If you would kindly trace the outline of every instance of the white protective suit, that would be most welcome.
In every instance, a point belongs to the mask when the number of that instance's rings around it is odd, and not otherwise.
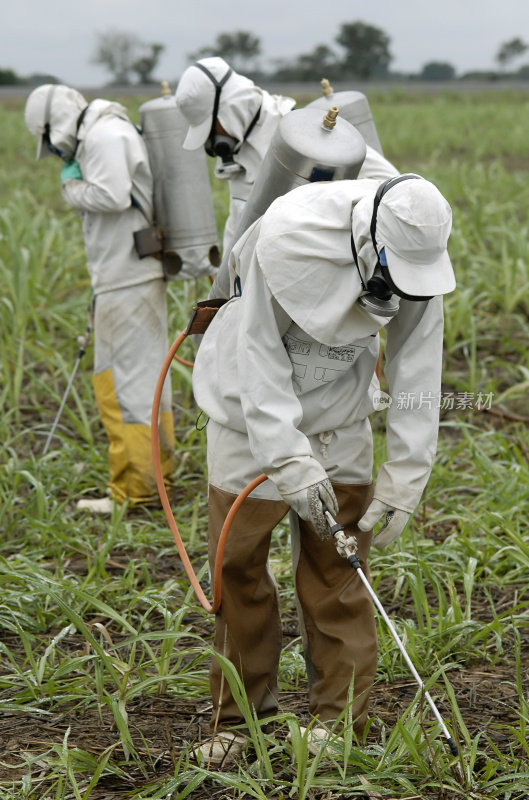
[[[125,108],[117,103],[96,98],[88,107],[77,134],[79,143],[76,154],[84,180],[67,180],[61,189],[66,202],[81,212],[88,266],[95,295],[164,278],[160,261],[151,257],[140,259],[134,248],[133,233],[148,226],[152,220],[152,177],[144,143],[138,131],[128,118]]]
[[[233,71],[221,90],[217,119],[228,135],[242,143],[233,157],[234,162],[242,168],[237,172],[228,172],[223,168],[221,159],[217,160],[216,177],[229,180],[230,208],[223,235],[223,245],[224,251],[231,244],[248,197],[279,120],[295,106],[294,98],[271,94],[255,85],[253,81]],[[206,121],[211,126],[215,94],[215,87],[209,77],[196,66],[189,66],[182,75],[175,93],[177,105],[193,127],[199,123],[207,129],[205,134],[195,139],[190,146],[184,142],[184,149],[194,149],[205,144],[209,130]],[[230,68],[223,58],[211,57],[199,60],[219,82]],[[248,136],[244,138],[248,128],[260,108],[259,117]]]
[[[371,480],[371,435],[367,417],[374,411],[373,394],[379,387],[374,373],[379,349],[378,331],[385,327],[387,334],[385,373],[392,403],[387,412],[387,459],[378,474],[374,496],[392,506],[410,512],[415,508],[430,474],[437,443],[443,331],[442,298],[419,302],[403,301],[395,318],[375,317],[362,310],[355,301],[363,291],[351,254],[351,207],[360,267],[367,281],[374,270],[376,259],[368,230],[377,181],[363,180],[301,186],[275,201],[266,214],[251,227],[231,251],[230,270],[242,278],[243,293],[223,306],[206,332],[194,363],[193,386],[197,403],[210,418],[215,447],[209,448],[210,484],[238,494],[244,483],[264,471],[272,480],[261,485],[252,496],[274,499],[321,481],[327,472],[333,483],[365,483]],[[249,449],[244,454],[241,435],[248,438]],[[239,442],[233,451],[230,446],[231,436]]]
[[[29,96],[26,108],[26,121],[31,132],[39,138],[39,156],[43,130],[44,110],[47,102],[50,142],[71,161],[74,157],[79,164],[82,178],[64,180],[62,191],[65,201],[80,212],[88,266],[95,303],[94,316],[94,383],[97,405],[109,439],[110,494],[120,502],[128,499],[133,503],[155,501],[158,495],[153,471],[150,440],[150,418],[155,385],[168,348],[166,302],[166,287],[160,261],[152,257],[140,259],[134,247],[133,233],[148,226],[152,220],[152,177],[144,141],[120,104],[97,98],[88,105],[82,95],[70,87],[60,86],[41,86]],[[160,423],[164,475],[169,482],[173,467],[173,428],[170,390],[167,385],[162,401]]]
[[[204,335],[195,360],[193,385],[196,401],[209,417],[207,432],[209,484],[209,557],[212,570],[224,519],[244,486],[263,472],[269,477],[247,497],[233,520],[223,557],[222,604],[215,620],[215,648],[231,660],[243,680],[248,699],[259,717],[265,717],[278,708],[277,674],[282,640],[277,590],[267,562],[272,529],[290,511],[294,582],[308,681],[310,713],[324,723],[338,720],[350,702],[354,731],[363,736],[377,663],[376,628],[371,600],[360,579],[330,541],[323,541],[290,499],[296,492],[306,497],[310,488],[326,481],[336,503],[338,523],[358,542],[358,558],[367,577],[371,533],[361,523],[371,505],[373,457],[369,416],[375,408],[373,396],[379,385],[374,372],[379,351],[379,330],[386,328],[385,373],[393,402],[387,412],[387,459],[379,471],[373,497],[405,515],[416,507],[433,465],[437,439],[443,332],[442,297],[419,301],[402,300],[396,317],[374,317],[356,303],[378,262],[369,229],[379,180],[364,180],[309,183],[275,200],[265,214],[238,241],[229,255],[232,284],[239,277],[243,292],[222,305]],[[223,678],[221,669],[213,658],[210,673],[213,731],[242,723],[241,713]],[[410,223],[407,203],[403,218],[393,220],[397,229],[408,227],[411,260],[425,236]],[[441,248],[452,217],[445,199],[438,204]],[[388,204],[381,208],[379,227],[385,237],[390,227]],[[410,270],[429,271],[419,257]],[[352,231],[358,255],[358,269],[351,248]],[[424,229],[436,229],[434,212]],[[393,239],[383,239],[387,252]],[[426,250],[433,245],[426,234]]]
[[[366,156],[358,174],[357,179],[361,179],[368,178],[381,181],[391,178],[399,174],[399,172],[393,164],[374,148],[367,144],[366,147]]]
[[[240,222],[246,202],[253,186],[263,159],[267,151],[274,132],[281,117],[293,108],[295,101],[291,98],[268,94],[265,90],[255,87],[261,100],[261,114],[258,122],[239,150],[234,156],[234,160],[243,167],[243,172],[235,175],[229,179],[230,193],[230,212],[225,225],[223,240],[224,249],[232,242]],[[226,110],[221,113],[229,126],[233,107],[233,103],[226,103]],[[222,167],[216,169],[217,177],[223,178]]]

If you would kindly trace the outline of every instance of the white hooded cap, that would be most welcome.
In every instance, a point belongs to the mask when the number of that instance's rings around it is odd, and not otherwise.
[[[46,123],[50,126],[50,140],[53,146],[62,151],[67,159],[75,152],[78,118],[87,105],[86,99],[76,90],[61,84],[45,84],[33,90],[27,99],[25,109],[25,119],[27,127],[31,134],[37,138],[37,147],[36,158],[39,159],[52,154],[48,147],[44,136]]]
[[[212,80],[195,64],[186,69],[180,79],[175,95],[177,106],[188,121],[190,126],[183,144],[184,149],[193,150],[203,146],[207,140],[212,126],[216,88]],[[222,87],[217,117],[220,123],[227,133],[238,141],[242,141],[246,131],[261,104],[263,92],[249,79],[233,71]],[[219,57],[208,57],[199,61],[213,76],[220,83],[230,69],[229,63]]]
[[[454,272],[447,250],[447,245],[452,225],[452,212],[449,204],[434,184],[423,178],[402,181],[389,188],[383,195],[378,208],[375,234],[376,244],[379,253],[384,248],[389,273],[396,287],[404,293],[413,296],[434,296],[446,294],[454,290],[456,284]]]

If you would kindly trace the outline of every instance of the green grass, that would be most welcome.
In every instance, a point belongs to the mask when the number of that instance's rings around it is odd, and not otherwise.
[[[367,751],[358,747],[345,710],[345,739],[324,756],[312,757],[298,724],[307,724],[305,669],[297,631],[286,525],[275,531],[272,556],[285,620],[294,627],[279,664],[282,708],[265,729],[258,725],[231,664],[222,664],[252,734],[252,746],[237,770],[212,772],[191,758],[190,748],[208,717],[212,621],[193,597],[162,512],[131,513],[126,507],[105,521],[73,512],[79,495],[102,490],[106,479],[106,442],[91,394],[91,348],[83,358],[49,452],[41,453],[75,361],[90,296],[79,218],[60,200],[59,164],[54,158],[34,162],[35,143],[24,127],[21,101],[0,104],[0,196],[0,405],[0,797],[4,800],[91,800],[219,797],[330,800],[360,796],[366,782],[385,798],[492,798],[512,800],[528,792],[529,548],[529,434],[527,425],[529,274],[529,163],[526,132],[527,100],[524,94],[441,94],[434,97],[380,91],[369,100],[386,155],[402,170],[417,171],[436,182],[453,206],[454,224],[450,247],[459,288],[445,300],[446,327],[443,395],[455,399],[443,409],[437,460],[421,505],[398,543],[370,557],[373,584],[461,749],[457,759],[448,754],[437,724],[383,624],[379,625],[379,662]],[[188,369],[175,364],[171,376],[176,424],[178,501],[173,509],[193,562],[208,593],[205,432],[199,428]],[[185,326],[193,303],[207,295],[209,283],[170,284],[169,323],[173,338]],[[227,212],[226,186],[212,178],[219,231]],[[383,415],[374,418],[376,464],[383,460]],[[125,101],[136,121],[140,97]],[[489,397],[491,408],[479,410],[478,396]],[[192,359],[192,345],[186,342],[183,354]]]

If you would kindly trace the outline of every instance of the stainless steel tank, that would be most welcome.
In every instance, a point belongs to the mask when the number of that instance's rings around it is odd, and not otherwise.
[[[383,155],[382,148],[366,96],[358,91],[343,91],[335,93],[328,80],[324,79],[321,82],[323,95],[309,104],[304,108],[315,108],[325,110],[332,106],[338,106],[340,110],[340,116],[356,127],[365,139],[366,143]]]
[[[364,139],[353,126],[341,117],[341,110],[331,107],[326,114],[317,109],[306,108],[292,110],[280,120],[247,201],[236,239],[259,217],[265,212],[273,200],[300,185],[312,182],[356,178],[365,158],[366,150]]]
[[[338,108],[331,107],[323,113],[320,109],[307,107],[300,109],[294,109],[281,118],[249,196],[233,241],[224,255],[209,297],[228,297],[230,293],[228,262],[229,253],[233,245],[254,221],[263,215],[273,200],[294,188],[312,182],[356,178],[365,158],[366,146],[364,138],[350,123],[343,119]]]
[[[163,242],[162,251],[162,262],[166,277],[170,279],[194,278],[204,274],[211,274],[221,261],[206,155],[203,148],[193,151],[184,151],[182,146],[189,124],[176,106],[175,98],[164,81],[161,96],[140,105],[140,122],[153,176],[155,224],[161,229]]]

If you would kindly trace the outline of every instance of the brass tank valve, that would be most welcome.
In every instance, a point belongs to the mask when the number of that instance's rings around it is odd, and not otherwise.
[[[322,92],[324,96],[328,95],[333,93],[333,88],[330,83],[329,80],[324,78],[320,81],[322,88]]]
[[[336,106],[331,106],[328,110],[323,120],[323,127],[326,129],[331,130],[335,127],[336,123],[336,119],[340,109]]]
[[[161,82],[161,95],[163,96],[168,95],[172,93],[169,85],[168,81],[165,80]]]

